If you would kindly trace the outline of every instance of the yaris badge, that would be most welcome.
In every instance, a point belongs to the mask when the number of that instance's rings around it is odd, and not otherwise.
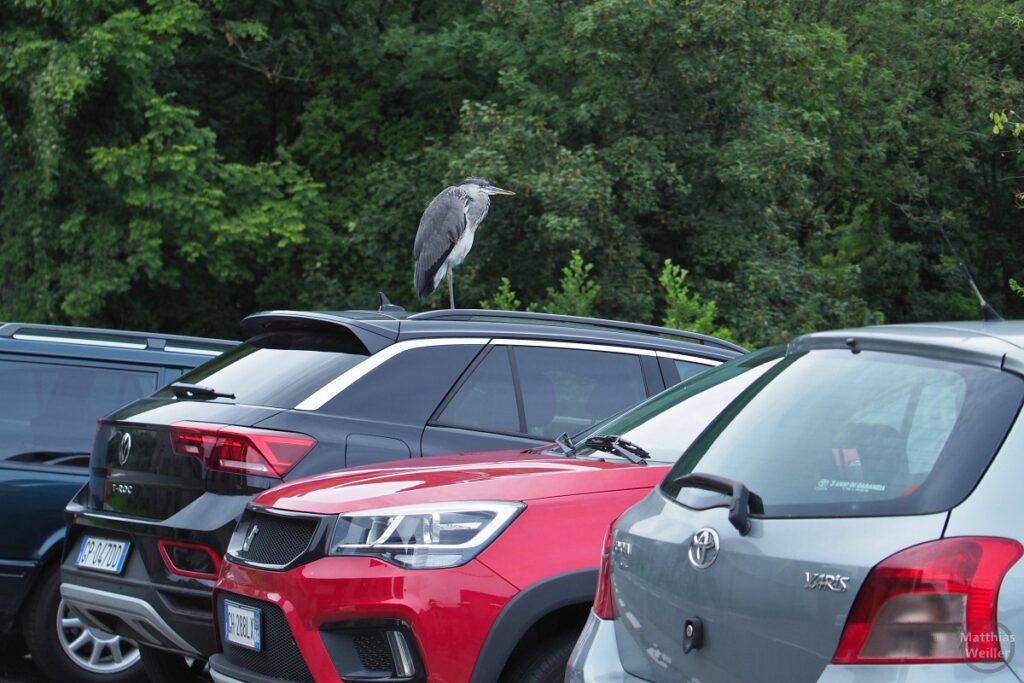
[[[688,556],[691,564],[698,569],[705,569],[711,566],[718,557],[720,541],[716,531],[710,528],[702,528],[693,533],[691,540]]]

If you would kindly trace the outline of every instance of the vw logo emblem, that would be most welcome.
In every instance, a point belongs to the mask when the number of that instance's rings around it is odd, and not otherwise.
[[[691,540],[688,556],[691,564],[698,569],[705,569],[711,566],[717,558],[719,551],[719,537],[716,531],[710,528],[702,528],[693,533]]]
[[[123,435],[120,442],[118,452],[118,463],[123,466],[127,463],[131,452],[132,444],[132,439],[130,434],[126,432]]]

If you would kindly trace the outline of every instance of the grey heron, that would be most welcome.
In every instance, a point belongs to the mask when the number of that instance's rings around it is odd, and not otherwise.
[[[469,176],[459,185],[447,187],[432,200],[421,217],[414,245],[414,256],[416,260],[414,284],[417,292],[421,298],[425,298],[435,291],[447,275],[449,287],[450,306],[454,309],[453,269],[462,263],[472,247],[476,230],[487,215],[490,204],[490,195],[515,195],[512,192],[495,186],[485,179]]]

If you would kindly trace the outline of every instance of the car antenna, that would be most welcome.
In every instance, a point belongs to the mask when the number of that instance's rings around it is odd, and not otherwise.
[[[379,304],[378,311],[382,313],[405,313],[407,312],[405,308],[399,305],[393,304],[386,295],[384,292],[378,292]]]
[[[938,228],[948,246],[957,260],[959,268],[964,275],[977,298],[981,306],[982,316],[982,320],[988,322],[1003,321],[1004,319],[983,297],[969,268],[953,244],[948,235],[940,223],[936,223]]]

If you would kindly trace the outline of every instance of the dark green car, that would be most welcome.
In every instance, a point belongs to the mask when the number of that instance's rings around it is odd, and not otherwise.
[[[155,334],[0,322],[0,527],[5,531],[0,536],[0,634],[14,635],[20,630],[37,666],[54,680],[71,683],[125,683],[144,680],[137,647],[132,642],[84,627],[65,607],[59,593],[61,548],[65,533],[64,506],[87,481],[89,456],[98,418],[165,385],[187,371],[232,347],[235,342]]]

